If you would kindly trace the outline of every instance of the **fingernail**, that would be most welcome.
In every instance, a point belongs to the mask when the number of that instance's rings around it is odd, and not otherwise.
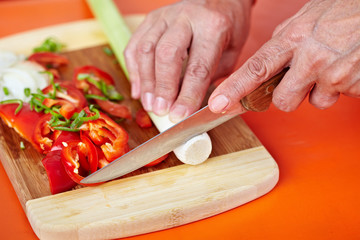
[[[210,109],[215,112],[223,112],[228,105],[229,104],[229,100],[226,96],[222,95],[218,95],[212,100],[210,105]]]
[[[143,94],[142,98],[142,102],[143,106],[146,111],[152,111],[152,106],[154,101],[154,97],[152,93],[147,92]]]
[[[137,81],[133,81],[131,85],[131,94],[132,98],[137,99],[140,97],[140,89]]]
[[[182,105],[178,105],[173,109],[172,109],[169,115],[170,120],[175,123],[176,123],[182,120],[186,117],[187,111],[186,107]]]
[[[169,112],[170,104],[168,101],[161,97],[157,97],[155,100],[153,107],[153,112],[158,115],[161,116],[167,114]]]

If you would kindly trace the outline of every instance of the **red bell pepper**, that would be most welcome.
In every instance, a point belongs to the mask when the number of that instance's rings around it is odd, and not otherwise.
[[[33,61],[38,63],[47,69],[50,69],[59,67],[63,65],[67,65],[69,61],[68,60],[66,57],[50,52],[36,52],[38,53],[34,53],[28,57],[29,62],[30,61]]]
[[[165,160],[168,156],[170,154],[165,154],[165,155],[161,157],[146,165],[144,166],[147,167],[151,167],[156,165],[160,163]]]
[[[64,143],[66,146],[66,142],[79,140],[79,136],[78,133],[69,132],[63,131],[54,143],[49,153],[45,157],[42,161],[47,174],[50,186],[51,193],[54,194],[62,192],[69,190],[77,185],[70,177],[66,171],[64,166],[62,162],[62,150]]]
[[[129,151],[128,143],[128,135],[126,131],[109,117],[105,114],[100,112],[100,116],[98,119],[90,121],[84,123],[80,126],[80,130],[94,142],[102,151],[105,156],[107,161],[110,162],[121,156]],[[88,108],[84,108],[85,112],[90,116],[92,116],[96,113],[91,112]]]
[[[35,123],[39,121],[44,114],[36,112],[30,109],[30,105],[27,103],[23,103],[23,105],[19,112],[15,114],[16,109],[18,108],[18,104],[0,104],[0,116],[7,125],[12,128],[23,138],[32,144],[36,149],[40,151],[39,145],[34,142],[32,137],[36,127]]]
[[[51,149],[55,141],[58,137],[60,135],[61,131],[55,130],[49,125],[49,122],[51,118],[51,114],[45,114],[36,122],[35,123],[35,128],[33,132],[32,139],[36,146],[39,151],[40,152],[44,154],[48,153]]]
[[[140,127],[144,128],[148,128],[152,126],[152,122],[149,116],[145,110],[141,108],[136,113],[136,119],[135,117],[136,122]]]
[[[87,106],[87,102],[84,96],[81,91],[80,91],[70,82],[61,81],[56,83],[60,88],[56,90],[55,99],[48,98],[44,99],[43,104],[48,107],[53,107],[51,106],[57,105],[61,106],[60,110],[60,114],[64,116],[66,119],[70,119],[73,114],[80,111],[86,106]],[[41,91],[45,94],[53,93],[54,89],[53,85],[50,85]]]
[[[97,150],[95,146],[86,136],[82,135],[80,140],[74,140],[66,142],[66,143],[62,150],[62,157],[61,159],[66,172],[71,179],[78,184],[86,186],[93,186],[98,184],[83,184],[79,182],[90,173],[95,172],[98,167],[98,159]]]
[[[115,84],[113,78],[107,73],[93,66],[83,66],[75,70],[73,77],[73,81],[78,89],[81,89],[84,93],[98,96],[103,99],[94,98],[94,100],[100,107],[104,111],[114,116],[129,119],[131,119],[131,113],[128,107],[122,104],[117,103],[112,101],[111,96],[114,95],[119,96],[115,89]],[[89,75],[91,78],[91,82],[88,78],[80,79],[81,74]],[[100,90],[105,88],[105,92],[109,91],[109,96],[106,96],[102,90]]]

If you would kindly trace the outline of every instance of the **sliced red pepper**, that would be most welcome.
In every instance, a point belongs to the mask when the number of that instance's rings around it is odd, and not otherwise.
[[[53,106],[58,105],[56,106],[61,106],[59,111],[61,115],[65,117],[66,119],[70,119],[72,116],[76,111],[76,107],[71,103],[65,100],[53,99],[49,98],[45,98],[43,102],[44,105],[50,108]]]
[[[95,102],[99,105],[102,110],[114,116],[122,118],[131,119],[131,113],[128,107],[122,104],[121,104],[108,100],[94,99]],[[92,94],[100,96],[104,96],[101,91],[97,88],[91,85],[89,87],[89,93]]]
[[[129,151],[128,143],[128,135],[126,131],[109,117],[105,114],[100,112],[100,116],[97,120],[89,121],[84,123],[80,126],[80,130],[94,142],[98,146],[99,146],[109,163]],[[84,108],[85,112],[90,116],[96,114],[92,112],[88,108]]]
[[[93,66],[82,66],[84,67],[77,68],[73,76],[73,81],[78,89],[81,89],[85,93],[99,96],[104,98],[104,95],[98,87],[91,83],[85,80],[79,80],[78,78],[80,74],[88,74],[94,77],[95,80],[100,81],[104,81],[108,85],[115,87],[115,84],[113,79],[109,74],[105,72],[100,69]],[[100,107],[104,111],[114,116],[129,119],[131,119],[131,113],[128,107],[122,104],[108,100],[94,99],[94,100]]]
[[[56,99],[46,98],[43,102],[44,106],[51,107],[57,105],[61,106],[60,110],[60,114],[64,116],[65,118],[70,119],[73,114],[82,110],[86,105],[87,107],[87,102],[82,92],[77,89],[71,82],[66,82],[63,81],[55,83],[61,88],[56,90],[56,96],[55,94]],[[53,93],[54,89],[53,85],[50,85],[41,91],[45,94]]]
[[[67,65],[69,61],[68,60],[67,58],[61,55],[49,52],[36,52],[38,53],[34,53],[28,57],[29,62],[30,61],[33,61],[38,63],[47,69],[57,68],[64,65]]]
[[[39,121],[43,115],[43,113],[39,113],[31,110],[29,103],[23,103],[23,106],[19,112],[16,115],[15,112],[16,108],[17,110],[18,104],[0,104],[0,116],[7,125],[12,128],[23,138],[32,144],[36,149],[40,151],[39,145],[34,142],[32,137],[37,124],[32,124]]]
[[[170,154],[167,154],[161,157],[146,165],[144,166],[147,167],[151,167],[156,165],[160,163],[165,160],[168,156]]]
[[[71,189],[77,185],[69,176],[65,170],[65,169],[62,163],[62,151],[60,150],[56,150],[48,153],[42,161],[42,165],[43,164],[47,174],[50,186],[51,193],[54,194],[70,190]]]
[[[96,147],[87,137],[83,136],[81,140],[74,140],[66,142],[66,143],[62,150],[62,159],[61,159],[67,173],[72,180],[78,184],[86,186],[92,186],[97,185],[100,183],[94,184],[82,184],[81,180],[91,172],[97,171],[98,165],[98,157]],[[82,165],[85,161],[87,165]]]
[[[51,118],[51,114],[44,114],[35,124],[35,130],[34,128],[32,139],[36,146],[39,151],[44,154],[48,153],[51,149],[55,141],[58,137],[60,135],[61,131],[55,130],[49,125],[49,122]]]
[[[77,133],[64,131],[60,133],[60,134],[54,143],[50,151],[42,161],[47,174],[50,186],[51,193],[54,194],[66,191],[71,189],[77,185],[69,176],[65,170],[64,166],[62,162],[62,149],[65,143],[69,141],[79,140],[79,134]]]
[[[152,126],[152,122],[149,116],[145,110],[141,108],[136,113],[136,122],[140,127],[144,128],[148,128]]]

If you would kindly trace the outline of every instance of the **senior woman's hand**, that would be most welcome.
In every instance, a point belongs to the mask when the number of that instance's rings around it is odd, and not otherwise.
[[[322,109],[332,106],[338,100],[340,93],[354,97],[360,97],[360,0],[311,0],[295,15],[276,28],[272,38],[257,51],[248,61],[227,79],[214,91],[209,100],[209,108],[215,112],[223,112],[235,105],[242,98],[272,76],[286,67],[291,66],[289,70],[274,92],[273,102],[280,110],[287,111],[295,110],[308,94],[310,103],[316,107]]]
[[[185,0],[159,9],[149,14],[145,20],[134,34],[125,51],[125,57],[131,83],[132,97],[136,99],[140,98],[145,109],[159,115],[170,113],[170,120],[177,121],[198,110],[212,79],[223,76],[232,72],[237,59],[248,33],[251,4],[253,0]],[[185,68],[183,77],[181,79],[183,64]]]

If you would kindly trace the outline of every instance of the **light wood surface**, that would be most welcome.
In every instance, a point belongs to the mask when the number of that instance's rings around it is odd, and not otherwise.
[[[270,191],[278,179],[278,173],[277,166],[266,150],[262,146],[221,156],[207,160],[205,165],[191,166],[185,165],[169,168],[146,174],[110,182],[94,188],[89,187],[65,193],[33,200],[27,202],[27,215],[35,232],[40,239],[110,239],[135,235],[173,227],[205,218],[231,209],[254,199]]]
[[[213,142],[213,151],[209,160],[198,166],[182,165],[172,153],[167,161],[153,168],[144,168],[130,174],[119,180],[96,187],[73,190],[66,193],[50,196],[46,173],[41,163],[42,157],[26,142],[26,150],[21,151],[18,146],[20,139],[14,131],[1,123],[0,128],[0,145],[2,149],[0,156],[3,165],[26,212],[36,234],[43,239],[53,239],[54,235],[61,239],[98,239],[128,236],[168,228],[211,216],[235,207],[263,195],[274,187],[278,178],[278,169],[276,163],[240,117],[236,118],[212,130],[209,134]],[[65,34],[74,32],[70,23],[60,27],[49,28],[27,33],[24,37],[20,35],[0,40],[0,48],[5,50],[9,39],[20,39],[32,46],[37,45],[37,42],[29,43],[37,37],[29,37],[29,41],[24,41],[29,36],[36,36],[39,31],[43,33],[41,40],[56,33],[60,40],[67,39],[65,42],[70,50],[78,50],[65,53],[70,59],[70,65],[60,70],[64,79],[71,79],[72,69],[77,66],[93,64],[110,73],[117,81],[117,87],[127,100],[125,102],[134,113],[140,106],[140,102],[130,100],[129,85],[118,65],[114,63],[112,58],[104,54],[101,46],[84,49],[80,46],[73,45],[70,37]],[[125,121],[120,124],[130,133],[129,147],[136,146],[157,133],[155,127],[147,130],[141,129],[132,121]],[[83,32],[89,23],[89,32],[101,32],[93,21],[86,21],[74,23],[75,29],[80,25]],[[93,43],[90,39],[93,35],[89,33],[84,47],[94,46],[104,43],[96,38]],[[136,198],[139,203],[127,208],[124,205],[132,203]],[[95,208],[90,207],[98,201],[102,203]],[[235,155],[225,155],[232,152]],[[26,53],[23,49],[19,52]],[[74,34],[74,38],[80,37]]]

